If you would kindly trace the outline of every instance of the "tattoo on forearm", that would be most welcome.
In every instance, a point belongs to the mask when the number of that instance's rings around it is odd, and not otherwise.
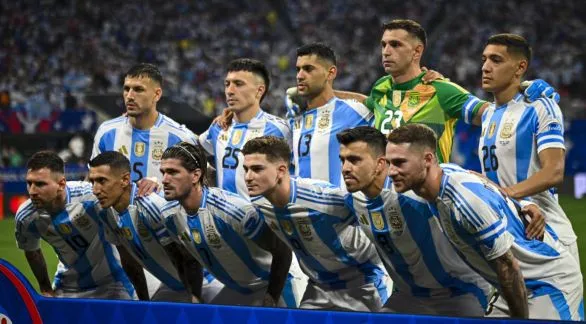
[[[510,250],[506,253],[495,260],[495,267],[499,280],[501,293],[507,302],[512,317],[527,318],[528,316],[528,303],[527,292],[524,280],[516,259],[515,259]]]

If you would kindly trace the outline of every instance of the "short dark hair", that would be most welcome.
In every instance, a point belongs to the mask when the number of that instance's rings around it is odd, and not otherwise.
[[[247,71],[252,73],[262,78],[265,84],[265,91],[260,99],[261,103],[269,91],[270,83],[270,76],[268,70],[264,64],[260,61],[255,59],[247,58],[240,58],[231,61],[228,65],[227,72]]]
[[[105,165],[109,166],[111,170],[117,170],[123,172],[130,172],[130,162],[126,156],[119,152],[115,151],[108,151],[101,153],[89,161],[89,167],[97,167]]]
[[[435,151],[437,148],[437,137],[435,132],[430,127],[423,124],[415,123],[411,123],[399,127],[395,129],[388,135],[387,139],[389,143],[398,144],[405,144],[403,143],[411,144],[422,147],[431,149]]]
[[[163,78],[161,73],[157,66],[153,64],[147,63],[138,63],[130,68],[126,73],[124,77],[126,78],[128,77],[135,78],[142,77],[146,77],[158,83],[162,88],[163,84]]]
[[[243,155],[258,154],[265,154],[267,158],[270,162],[276,162],[281,160],[285,162],[289,162],[291,157],[291,149],[288,144],[287,141],[282,138],[274,136],[262,136],[250,140],[246,143],[241,151]]]
[[[200,184],[206,186],[208,185],[207,176],[207,161],[205,152],[200,145],[194,145],[187,142],[180,142],[173,146],[167,148],[162,155],[162,160],[169,159],[177,159],[181,161],[181,165],[187,170],[191,172],[195,171],[197,169],[201,170]]]
[[[369,126],[358,126],[360,127],[350,128],[342,131],[336,135],[338,142],[343,145],[348,145],[357,142],[365,142],[369,148],[373,151],[376,156],[384,155],[385,153],[387,140],[385,136],[377,129]]]
[[[520,56],[526,59],[528,63],[527,67],[528,67],[532,57],[532,50],[529,44],[525,38],[521,36],[516,34],[506,33],[492,35],[487,41],[486,45],[502,45],[507,47],[507,52],[512,55]]]
[[[387,30],[392,30],[401,29],[406,31],[407,33],[416,38],[426,47],[427,36],[424,28],[417,22],[413,20],[407,19],[396,19],[389,22],[383,24],[382,29],[383,32]]]
[[[45,168],[49,169],[52,172],[64,174],[64,162],[59,155],[54,152],[50,151],[39,151],[32,155],[32,156],[27,162],[26,166],[28,170],[36,171]]]
[[[298,48],[296,52],[297,57],[311,55],[316,55],[319,59],[325,60],[329,63],[333,65],[337,64],[336,56],[334,51],[331,47],[326,44],[318,42],[307,44]]]

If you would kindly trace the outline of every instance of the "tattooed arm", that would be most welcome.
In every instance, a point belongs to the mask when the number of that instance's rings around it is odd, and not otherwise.
[[[51,286],[51,283],[48,275],[47,268],[44,256],[40,249],[33,251],[25,251],[25,256],[33,273],[39,284],[41,294],[45,296],[56,296]]]
[[[497,258],[491,261],[492,264],[497,273],[500,286],[500,292],[507,302],[510,312],[511,317],[520,318],[528,318],[528,298],[525,283],[517,261],[509,250],[509,251]]]

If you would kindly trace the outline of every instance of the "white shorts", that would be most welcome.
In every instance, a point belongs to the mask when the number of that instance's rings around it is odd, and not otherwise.
[[[458,296],[440,298],[442,297],[434,298],[418,297],[395,290],[381,310],[382,312],[403,313],[422,315],[435,315],[465,317],[484,317],[485,311],[477,297],[472,294],[466,294]]]
[[[137,298],[135,293],[132,297],[127,289],[121,282],[115,282],[107,285],[103,285],[91,290],[81,291],[67,291],[62,289],[58,289],[55,291],[56,297],[63,298],[84,298],[107,299],[130,300],[136,300]]]
[[[574,258],[578,264],[579,266],[580,264],[579,250],[578,248],[577,241],[575,241],[569,245],[564,245],[566,248]]]
[[[224,285],[221,290],[208,303],[214,304],[231,305],[254,306],[262,306],[266,292],[267,287],[263,287],[250,294],[244,294],[234,290]],[[277,306],[282,307],[294,308],[298,307],[299,299],[295,299],[295,291],[299,291],[300,280],[294,278],[290,273],[287,279]]]
[[[379,290],[375,284],[371,283],[354,288],[331,290],[326,290],[313,282],[309,281],[304,295],[299,307],[303,309],[341,310],[352,311],[377,312],[381,309],[383,302],[384,296],[381,296]]]

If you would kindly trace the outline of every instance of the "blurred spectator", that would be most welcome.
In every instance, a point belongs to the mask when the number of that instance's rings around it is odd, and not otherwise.
[[[75,164],[81,166],[85,166],[88,162],[87,155],[86,144],[82,136],[77,135],[72,137],[68,144],[67,148],[59,152],[58,155],[63,159],[66,164]]]

